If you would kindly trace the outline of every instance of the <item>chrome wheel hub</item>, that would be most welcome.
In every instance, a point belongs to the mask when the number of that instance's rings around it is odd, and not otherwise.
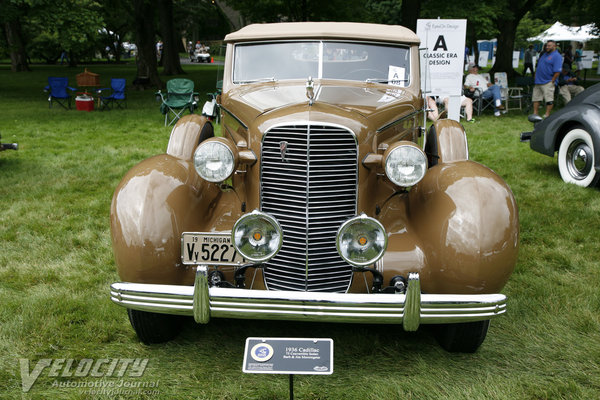
[[[576,140],[569,146],[566,157],[566,163],[569,173],[574,179],[581,180],[586,178],[590,173],[592,169],[593,157],[592,151],[585,141],[581,140]]]

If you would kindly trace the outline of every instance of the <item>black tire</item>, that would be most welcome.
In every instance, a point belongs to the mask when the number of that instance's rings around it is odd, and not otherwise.
[[[212,124],[208,123],[206,123],[203,127],[202,131],[201,132],[198,144],[199,144],[208,139],[214,137],[214,130]]]
[[[128,314],[130,322],[137,335],[141,342],[148,345],[150,344],[163,343],[174,339],[181,331],[184,318],[180,316],[147,312],[143,311],[128,309]]]
[[[580,126],[569,131],[562,140],[558,152],[558,165],[560,174],[564,182],[586,187],[593,187],[597,185],[600,179],[600,174],[596,173],[594,166],[595,161],[594,156],[595,151],[592,139],[589,133]]]
[[[485,339],[489,326],[490,320],[471,322],[438,325],[434,327],[434,334],[439,344],[447,351],[452,352],[472,353],[476,352]]]
[[[427,157],[428,165],[430,168],[438,164],[439,158],[439,152],[438,141],[436,132],[435,125],[431,125],[426,135],[426,140],[425,147],[424,151]]]

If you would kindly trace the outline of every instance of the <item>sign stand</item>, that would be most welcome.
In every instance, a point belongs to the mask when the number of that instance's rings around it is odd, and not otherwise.
[[[333,373],[333,339],[324,338],[261,338],[251,337],[246,339],[243,363],[243,373],[288,374],[290,399],[293,400],[293,382],[295,374],[316,375],[329,375]]]

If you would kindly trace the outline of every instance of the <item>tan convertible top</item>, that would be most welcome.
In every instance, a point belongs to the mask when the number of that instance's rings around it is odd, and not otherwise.
[[[253,24],[246,26],[235,32],[226,35],[225,42],[232,42],[279,39],[304,39],[308,38],[327,39],[346,39],[418,44],[420,40],[416,34],[407,28],[399,25],[387,25],[363,23],[341,22],[294,22],[288,23]]]

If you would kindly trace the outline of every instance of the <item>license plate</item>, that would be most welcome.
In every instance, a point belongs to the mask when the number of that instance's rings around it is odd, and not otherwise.
[[[244,259],[235,249],[232,243],[230,233],[196,233],[184,232],[181,239],[182,247],[181,259],[183,264],[188,265],[197,265],[201,264],[210,265],[239,265],[245,263]]]

